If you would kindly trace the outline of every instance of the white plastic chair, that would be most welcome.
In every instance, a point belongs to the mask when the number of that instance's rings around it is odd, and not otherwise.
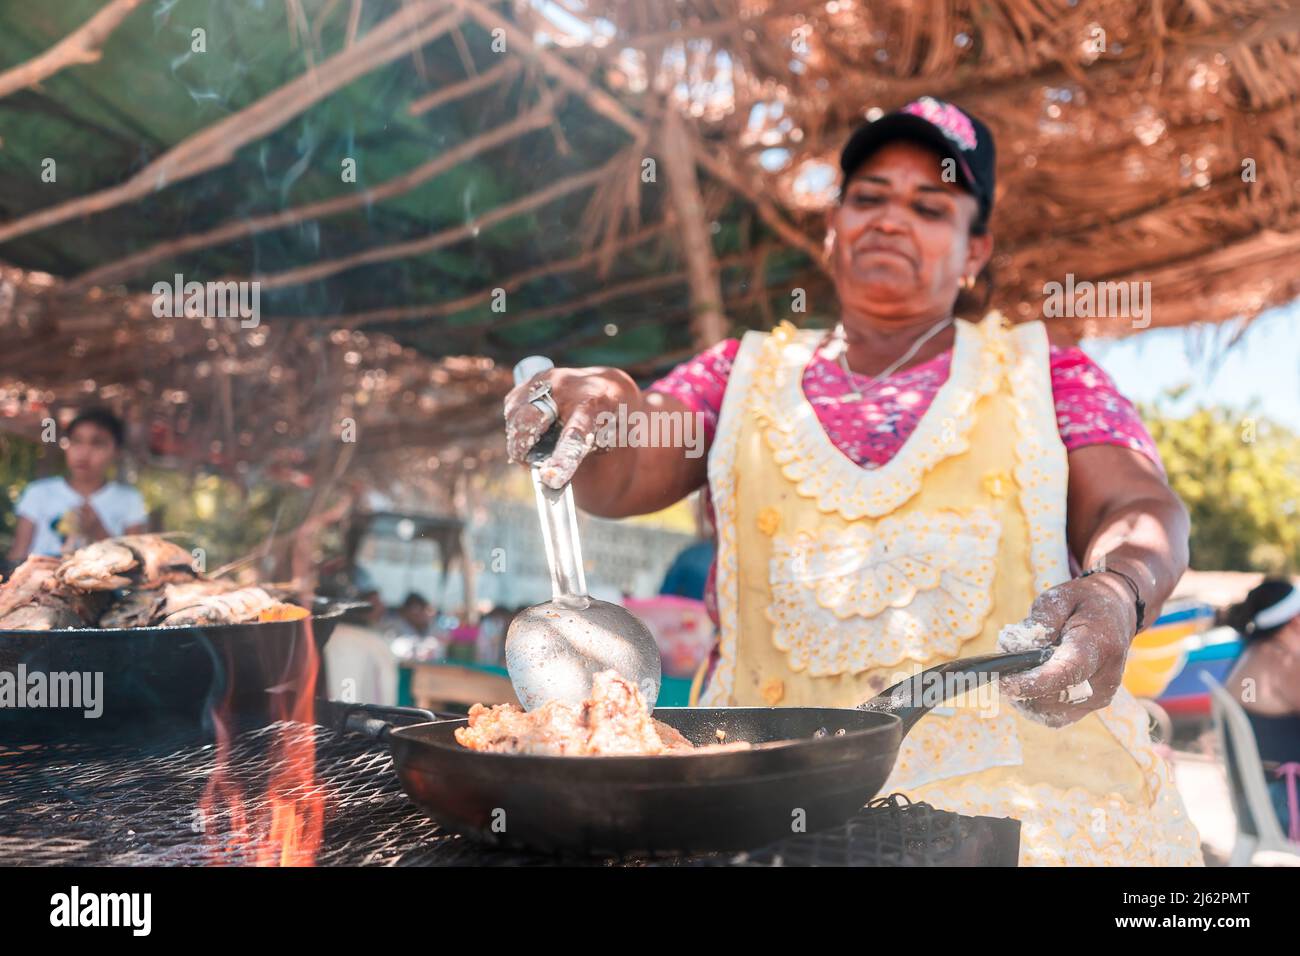
[[[1278,852],[1300,855],[1300,843],[1291,842],[1281,828],[1268,791],[1268,778],[1263,768],[1254,733],[1244,709],[1212,675],[1202,672],[1199,676],[1209,689],[1215,735],[1228,772],[1230,794],[1237,821],[1237,835],[1228,866],[1249,866],[1258,852]]]

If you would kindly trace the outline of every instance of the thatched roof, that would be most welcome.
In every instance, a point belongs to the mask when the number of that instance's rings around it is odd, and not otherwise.
[[[237,20],[206,2],[75,1],[7,6],[0,14],[0,261],[26,312],[0,306],[6,357],[0,369],[0,408],[21,409],[28,387],[144,403],[147,418],[196,403],[204,432],[251,429],[272,449],[287,443],[267,422],[339,421],[350,386],[329,369],[352,352],[353,401],[382,402],[392,424],[383,449],[417,450],[496,429],[507,363],[539,349],[566,363],[620,363],[648,377],[717,337],[787,317],[792,287],[808,289],[814,310],[797,321],[832,322],[836,305],[817,258],[835,153],[855,123],[925,92],[950,97],[984,118],[999,137],[993,303],[1015,317],[1041,316],[1043,283],[1065,279],[1150,281],[1155,326],[1247,316],[1300,295],[1300,9],[1288,0],[828,0],[562,0],[538,5],[467,0],[289,0],[240,7]],[[261,282],[263,326],[258,333],[142,314],[153,284],[179,273],[193,280],[244,279]],[[481,406],[441,408],[433,425],[388,400],[420,389],[374,390],[400,367],[426,387],[447,357],[463,356]],[[1061,335],[1130,333],[1130,322],[1057,321]],[[193,30],[205,29],[207,53],[193,53]],[[44,159],[57,160],[57,180],[41,181]],[[659,163],[653,183],[643,180],[647,157]],[[339,174],[354,159],[355,183]]]
[[[267,480],[312,484],[363,474],[382,486],[406,466],[437,479],[440,468],[449,479],[496,456],[501,440],[484,423],[500,420],[501,396],[508,387],[508,372],[484,358],[454,357],[434,361],[384,335],[341,329],[320,336],[297,324],[242,329],[236,321],[154,316],[151,296],[109,292],[68,299],[51,277],[0,266],[0,329],[5,329],[4,374],[0,379],[0,426],[33,437],[50,417],[64,425],[78,405],[104,402],[125,411],[132,450],[154,461],[187,470],[206,469],[251,482]],[[48,325],[57,324],[58,338],[49,336]]]

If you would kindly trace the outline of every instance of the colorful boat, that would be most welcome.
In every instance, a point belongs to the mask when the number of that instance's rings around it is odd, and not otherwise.
[[[1210,716],[1210,697],[1201,675],[1209,674],[1220,683],[1224,683],[1241,650],[1242,639],[1236,631],[1226,626],[1208,630],[1189,639],[1186,664],[1168,685],[1157,701],[1173,719],[1206,719]]]
[[[1159,699],[1184,670],[1198,635],[1213,624],[1214,610],[1209,605],[1198,603],[1181,603],[1168,608],[1151,626],[1136,637],[1131,647],[1123,678],[1123,686],[1138,698]]]

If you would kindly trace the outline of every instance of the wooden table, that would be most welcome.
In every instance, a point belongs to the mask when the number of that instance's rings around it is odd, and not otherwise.
[[[403,703],[409,702],[415,706],[433,710],[465,710],[475,702],[490,705],[519,702],[504,668],[445,662],[402,664],[403,678],[401,682]]]

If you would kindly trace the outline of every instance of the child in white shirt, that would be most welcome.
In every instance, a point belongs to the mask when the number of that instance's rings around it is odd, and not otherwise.
[[[32,553],[57,556],[104,538],[147,531],[147,513],[142,495],[132,486],[106,478],[124,442],[124,427],[120,419],[107,409],[93,408],[80,412],[67,427],[65,455],[68,475],[30,482],[17,503],[18,526],[8,557],[16,564]]]

